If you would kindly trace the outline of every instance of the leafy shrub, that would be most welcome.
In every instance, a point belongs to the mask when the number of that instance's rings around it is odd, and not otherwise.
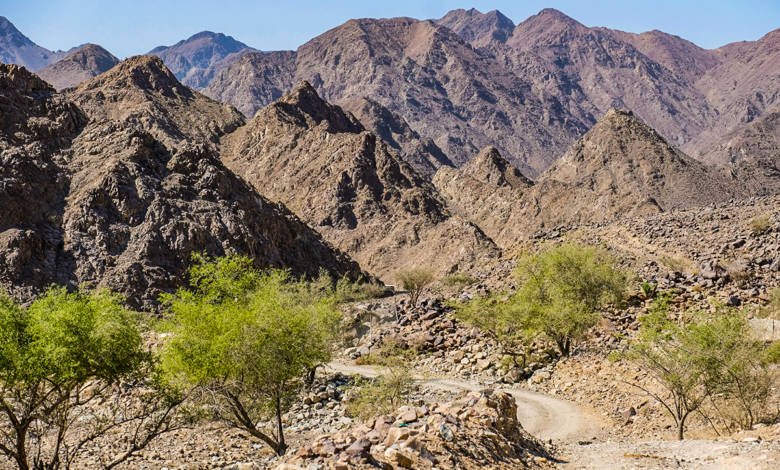
[[[751,427],[760,417],[765,408],[770,389],[775,377],[770,365],[773,360],[772,350],[752,338],[750,327],[745,317],[741,313],[719,306],[715,315],[709,315],[699,311],[687,312],[685,316],[690,319],[687,323],[679,324],[669,319],[666,308],[661,304],[657,307],[642,318],[639,338],[631,346],[628,356],[647,370],[664,392],[656,394],[640,384],[633,384],[643,390],[663,405],[675,422],[679,439],[683,439],[687,419],[691,413],[700,411],[706,400],[724,402],[714,408],[721,410],[734,410],[731,414],[723,417],[745,428]]]
[[[345,276],[336,282],[335,289],[335,298],[338,303],[342,303],[362,301],[386,296],[390,293],[387,287],[381,284],[369,282],[351,282]]]
[[[396,277],[401,284],[404,290],[408,291],[410,295],[410,301],[412,306],[416,306],[420,295],[425,288],[433,281],[433,273],[430,269],[424,268],[413,268],[411,269],[399,271],[396,275]]]
[[[162,297],[166,312],[164,327],[172,336],[163,349],[163,365],[168,381],[193,390],[203,407],[227,424],[244,430],[267,444],[280,455],[287,450],[281,417],[297,397],[307,376],[320,365],[329,361],[341,319],[333,294],[321,282],[309,283],[292,279],[288,272],[279,270],[256,271],[248,258],[237,256],[213,259],[196,255],[190,273],[190,287]],[[265,432],[259,423],[267,418],[276,421],[276,435]]]
[[[478,282],[478,279],[468,274],[464,273],[459,273],[450,275],[443,278],[441,282],[444,286],[454,288],[454,287],[461,288]]]
[[[493,296],[475,299],[464,305],[458,306],[458,315],[461,320],[483,329],[500,341],[510,353],[524,358],[523,350],[541,333],[556,344],[561,355],[568,356],[575,342],[582,338],[587,330],[597,323],[599,310],[611,302],[616,303],[622,300],[626,286],[626,274],[615,268],[611,255],[599,248],[578,245],[564,244],[520,260],[516,273],[520,287],[516,293],[504,299]]]
[[[641,286],[642,291],[646,298],[651,298],[655,296],[657,289],[658,285],[657,283],[653,283],[643,282]]]

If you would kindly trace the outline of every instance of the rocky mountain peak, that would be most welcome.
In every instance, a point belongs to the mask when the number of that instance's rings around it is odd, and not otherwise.
[[[8,64],[0,63],[0,90],[10,90],[27,93],[42,91],[54,92],[54,90],[49,84],[36,75],[27,70],[25,67],[13,64]]]
[[[57,58],[57,54],[36,44],[17,29],[10,20],[0,15],[0,62],[25,66],[31,70],[37,70],[49,64]]]
[[[516,25],[510,19],[497,10],[483,13],[473,8],[468,10],[460,9],[453,10],[449,12],[443,17],[437,20],[436,23],[445,26],[453,31],[466,41],[478,46],[485,45],[491,41],[505,42]]]
[[[86,80],[101,74],[109,70],[119,63],[118,59],[109,52],[97,44],[85,44],[58,61],[38,71],[38,75],[59,90],[75,86]]]
[[[279,100],[272,104],[276,109],[296,119],[299,124],[308,127],[312,127],[326,121],[329,132],[342,132],[357,133],[364,130],[361,124],[350,114],[346,113],[338,106],[329,103],[320,97],[318,93],[309,82],[304,80]]]
[[[484,183],[500,187],[506,186],[515,189],[524,189],[530,187],[533,183],[527,178],[516,168],[501,156],[500,152],[495,147],[489,146],[479,152],[480,153],[461,168],[462,173],[470,176]]]
[[[172,96],[176,95],[187,96],[193,93],[179,82],[174,75],[164,64],[160,58],[155,56],[140,55],[126,59],[100,77],[84,84],[81,88],[86,90],[101,87],[117,90],[137,89],[158,92],[166,96]]]

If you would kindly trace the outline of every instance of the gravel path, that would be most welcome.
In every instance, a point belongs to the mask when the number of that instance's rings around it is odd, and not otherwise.
[[[544,440],[553,440],[557,445],[561,468],[573,470],[590,469],[639,469],[656,470],[669,468],[699,470],[722,469],[726,470],[747,469],[767,470],[780,468],[780,441],[741,442],[730,440],[692,440],[676,441],[654,440],[636,442],[614,441],[601,441],[606,435],[600,418],[593,412],[572,402],[547,395],[513,387],[503,387],[499,389],[514,396],[518,404],[518,419],[525,429],[533,435]],[[450,378],[414,376],[420,386],[434,389],[457,392],[481,390],[487,387],[477,382]],[[328,365],[329,370],[351,375],[356,374],[368,377],[374,377],[381,373],[380,369],[370,366],[359,366],[333,362]]]

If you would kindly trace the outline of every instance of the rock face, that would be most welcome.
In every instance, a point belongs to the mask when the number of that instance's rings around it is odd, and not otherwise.
[[[755,160],[771,158],[780,159],[780,104],[772,110],[751,122],[724,135],[700,153],[700,158],[707,163],[718,165],[739,162],[745,160]]]
[[[7,18],[0,16],[0,62],[8,64],[15,64],[27,67],[31,70],[37,70],[57,60],[58,54],[36,44],[20,32]]]
[[[66,95],[56,94],[50,86],[21,67],[0,65],[0,89],[4,119],[0,134],[0,181],[0,258],[3,262],[0,277],[3,287],[24,300],[51,283],[110,287],[125,295],[132,306],[153,309],[159,294],[179,286],[193,250],[218,255],[233,251],[253,257],[257,266],[284,266],[299,274],[315,275],[322,266],[336,276],[357,277],[361,273],[356,263],[324,242],[321,237],[279,204],[271,203],[222,165],[215,151],[215,140],[243,122],[239,113],[182,87],[157,58],[141,57],[130,59]]]
[[[171,46],[160,46],[147,53],[160,57],[168,67],[182,83],[195,89],[205,88],[213,77],[235,60],[243,53],[254,50],[245,44],[221,33],[214,33],[207,30],[194,35]]]
[[[359,98],[345,102],[342,107],[356,116],[363,126],[377,135],[420,174],[431,178],[436,170],[444,166],[453,167],[452,163],[439,147],[430,139],[424,138],[411,128],[407,122],[399,115],[390,111],[379,103],[368,98]]]
[[[38,71],[38,75],[59,90],[76,86],[85,81],[109,70],[120,62],[117,58],[100,46],[93,44],[86,44],[60,60]]]
[[[281,76],[267,77],[277,66],[256,55],[255,66],[247,66],[247,61],[235,62],[209,87],[208,94],[216,99],[245,105],[249,114],[265,105],[274,92],[263,91],[267,81],[272,89],[281,89],[289,70],[293,70],[293,82],[287,84],[288,89],[301,80],[308,80],[326,100],[340,105],[352,100],[367,97],[400,116],[421,136],[432,140],[454,164],[460,165],[486,146],[495,144],[507,159],[529,174],[536,174],[548,166],[567,144],[586,131],[595,120],[585,112],[576,115],[554,95],[533,87],[532,83],[517,75],[496,57],[481,53],[446,27],[430,21],[419,21],[407,18],[351,20],[303,44],[289,60],[295,63],[278,67]],[[253,75],[262,76],[261,83],[237,86],[233,83],[249,84]],[[221,91],[241,89],[241,93]]]
[[[718,172],[691,158],[669,144],[660,135],[630,112],[612,109],[603,119],[571,147],[555,164],[539,177],[534,186],[525,193],[520,215],[512,219],[524,225],[549,227],[562,223],[596,222],[613,219],[619,216],[636,216],[730,200],[738,194],[731,181],[722,176]]]
[[[519,203],[524,192],[534,184],[501,156],[496,148],[487,147],[460,169],[441,167],[434,177],[433,183],[452,208],[463,217],[475,223],[489,236],[495,240],[509,221],[514,206]]]
[[[389,279],[396,270],[411,266],[431,267],[440,273],[468,268],[478,263],[486,263],[497,253],[494,244],[475,226],[451,214],[433,187],[404,162],[393,154],[386,144],[364,128],[353,116],[321,99],[310,84],[303,82],[289,94],[260,111],[248,124],[231,135],[223,145],[223,156],[227,165],[271,199],[281,202],[320,232],[327,241],[352,255],[366,270]]]
[[[484,14],[472,8],[468,10],[462,9],[452,10],[435,22],[448,28],[476,47],[482,47],[494,41],[504,43],[511,35],[516,25],[510,19],[497,10],[493,10]]]
[[[767,34],[757,41],[725,46],[717,50],[722,60],[719,65],[709,70],[695,84],[718,111],[718,115],[696,139],[683,148],[696,157],[707,158],[704,151],[723,136],[756,120],[767,112],[775,111],[780,94],[780,28]]]
[[[216,75],[209,85],[203,90],[204,94],[216,100],[232,104],[246,116],[251,117],[262,107],[280,98],[292,88],[294,79],[296,53],[292,51],[276,51],[272,52],[248,52],[235,60],[233,64]]]

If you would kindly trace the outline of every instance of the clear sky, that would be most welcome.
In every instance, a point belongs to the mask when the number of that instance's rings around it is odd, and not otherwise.
[[[657,29],[683,37],[705,48],[714,48],[730,42],[755,39],[780,26],[780,0],[712,0],[708,1],[664,0],[572,0],[550,1],[521,0],[465,1],[417,0],[347,0],[343,1],[245,0],[0,0],[0,16],[5,16],[37,44],[53,50],[66,49],[87,42],[98,43],[120,58],[146,52],[159,45],[169,45],[202,30],[222,32],[260,50],[294,49],[311,38],[352,18],[408,16],[416,18],[439,18],[451,9],[472,7],[484,12],[497,9],[517,23],[547,7],[557,8],[587,26],[602,26],[634,32]]]

